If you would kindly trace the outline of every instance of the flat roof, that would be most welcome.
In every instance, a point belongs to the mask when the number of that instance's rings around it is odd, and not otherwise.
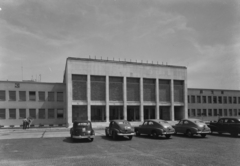
[[[200,88],[187,88],[187,90],[200,90],[213,91],[229,91],[236,92],[240,92],[240,90],[235,90],[221,89],[214,89]]]
[[[153,62],[151,63],[145,63],[142,61],[135,61],[137,62],[131,61],[127,61],[123,60],[125,61],[119,60],[114,60],[106,59],[108,60],[102,59],[98,59],[84,58],[72,57],[68,57],[67,60],[76,60],[87,61],[102,62],[113,63],[128,64],[139,65],[154,66],[168,67],[177,68],[187,69],[187,67],[183,66],[166,65],[162,64],[154,64]]]
[[[28,81],[1,81],[0,79],[0,83],[18,83],[31,84],[61,84],[65,85],[65,83],[59,83],[61,82],[57,83],[52,82],[54,83],[46,82],[42,82]]]

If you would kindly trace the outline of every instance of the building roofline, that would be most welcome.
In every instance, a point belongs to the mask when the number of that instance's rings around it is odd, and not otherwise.
[[[42,82],[28,81],[1,81],[0,79],[0,83],[22,83],[29,84],[27,83],[34,84],[65,84],[65,83],[51,82],[53,83],[49,82]]]
[[[102,59],[97,59],[83,58],[73,57],[69,57],[68,56],[67,61],[70,60],[77,60],[90,61],[101,62],[116,63],[121,64],[119,63],[123,64],[127,64],[140,65],[152,66],[167,67],[178,68],[187,69],[187,67],[183,66],[166,65],[160,64],[146,63],[142,62],[138,62],[124,61],[110,60],[106,59],[108,60]]]
[[[205,90],[212,91],[210,90],[217,91],[235,91],[236,93],[236,91],[240,92],[240,90],[236,90],[226,89],[218,89],[204,88],[186,88],[189,90]]]

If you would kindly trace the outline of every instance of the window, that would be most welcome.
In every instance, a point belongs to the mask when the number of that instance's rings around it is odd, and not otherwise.
[[[183,124],[189,124],[189,122],[188,121],[184,121]]]
[[[228,97],[224,96],[224,104],[227,104],[227,98]]]
[[[0,94],[0,101],[5,101],[6,99],[6,95],[5,91],[2,91],[1,89]]]
[[[229,100],[229,104],[232,104],[232,97],[229,96],[228,98]]]
[[[208,96],[208,103],[212,103],[212,96]]]
[[[240,116],[240,108],[238,111],[238,116]]]
[[[234,116],[237,116],[237,109],[234,109]]]
[[[192,109],[191,115],[194,116],[196,116],[195,109]]]
[[[237,97],[233,97],[233,103],[236,104],[237,104]]]
[[[26,91],[19,91],[19,101],[26,101]]]
[[[54,101],[54,92],[48,92],[48,101]]]
[[[62,119],[64,115],[63,114],[63,109],[57,109],[57,117],[58,119]]]
[[[62,102],[63,102],[63,92],[57,92],[57,101]]]
[[[223,123],[224,121],[225,120],[221,119],[220,118],[219,123]]]
[[[153,122],[148,122],[148,125],[154,125]]]
[[[240,97],[238,97],[238,104],[240,104]]]
[[[45,101],[45,92],[41,91],[39,93],[39,101]]]
[[[39,119],[45,119],[45,109],[39,109]]]
[[[197,96],[197,103],[201,103],[201,96]]]
[[[213,103],[216,104],[217,102],[217,97],[215,96],[213,96]]]
[[[190,98],[188,94],[188,103],[190,103]]]
[[[208,110],[204,109],[203,108],[203,112],[202,115],[205,116],[207,115],[206,111]]]
[[[201,116],[201,109],[197,109],[197,115],[200,116]]]
[[[227,111],[227,109],[224,109],[224,116],[228,116]]]
[[[29,100],[32,101],[36,101],[36,92],[32,91],[30,91],[29,94]]]
[[[6,119],[6,113],[5,109],[0,109],[0,119]]]
[[[202,96],[202,100],[204,104],[205,103],[208,102],[206,100],[206,96]]]
[[[29,116],[35,119],[36,119],[36,109],[29,109]]]
[[[208,109],[208,116],[212,116],[212,109]]]
[[[217,109],[214,109],[214,116],[218,116],[218,114]]]
[[[9,101],[16,101],[16,91],[9,91]]]
[[[16,119],[16,109],[9,109],[9,119]]]
[[[188,109],[188,118],[190,115],[190,109]]]
[[[191,96],[191,102],[194,103],[195,103],[195,96]]]
[[[55,113],[54,109],[48,109],[48,119],[54,119],[55,117]]]
[[[222,109],[219,109],[219,116],[222,116]]]
[[[222,103],[222,97],[220,96],[218,96],[218,103]]]
[[[232,109],[229,109],[229,116],[232,116]]]
[[[26,118],[26,109],[19,109],[19,118],[22,119]]]

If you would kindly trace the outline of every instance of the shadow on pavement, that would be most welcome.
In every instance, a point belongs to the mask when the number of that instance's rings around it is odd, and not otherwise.
[[[151,136],[145,135],[141,135],[139,136],[135,136],[138,138],[142,139],[146,139],[159,140],[171,140],[172,138],[172,136],[169,138],[164,137],[166,136],[159,136],[158,138],[154,138]]]
[[[105,136],[101,136],[102,139],[111,141],[132,141],[127,138],[129,137],[123,137],[121,136],[120,138],[120,136],[116,138],[118,139],[114,140],[112,137],[108,136],[110,137]],[[134,139],[134,138],[135,137],[131,138]]]
[[[176,137],[180,137],[190,139],[208,139],[208,135],[207,134],[205,138],[201,137],[201,135],[194,135],[191,137],[189,137],[184,134],[175,134],[172,136]]]
[[[87,139],[73,139],[70,137],[65,137],[65,140],[64,138],[63,142],[70,143],[89,143],[91,142]]]
[[[240,138],[238,134],[238,136],[231,136],[230,134],[226,133],[220,134],[216,133],[212,133],[209,135],[219,137],[224,137],[228,138],[226,137],[233,138]]]

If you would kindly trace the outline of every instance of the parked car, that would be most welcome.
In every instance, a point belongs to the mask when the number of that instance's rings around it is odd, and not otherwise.
[[[240,132],[240,120],[236,118],[230,118],[224,117],[226,118],[221,118],[217,121],[219,122],[212,122],[208,125],[210,128],[212,132],[218,132],[220,134],[225,133],[229,133],[233,136],[238,136],[238,135]]]
[[[175,130],[167,121],[163,120],[153,119],[148,119],[143,122],[143,124],[138,127],[135,127],[135,131],[137,136],[140,136],[142,134],[152,135],[154,138],[158,138],[159,135],[163,136],[163,134],[166,138],[170,138],[172,134],[176,133],[175,132]]]
[[[94,139],[95,135],[95,133],[92,127],[91,121],[85,120],[78,120],[73,122],[73,126],[70,130],[70,134],[72,139],[88,139],[91,143]]]
[[[105,133],[107,137],[111,137],[110,136],[114,139],[117,139],[118,136],[127,136],[129,139],[130,140],[132,139],[133,135],[135,135],[134,131],[131,126],[131,125],[128,121],[124,120],[112,120],[109,125],[110,126],[105,128]]]
[[[207,134],[211,133],[211,131],[209,127],[204,123],[204,121],[197,119],[183,119],[179,121],[179,123],[172,127],[176,128],[175,129],[175,134],[180,133],[186,134],[187,136],[192,137],[193,135],[197,135],[200,134],[202,138],[206,137]]]

